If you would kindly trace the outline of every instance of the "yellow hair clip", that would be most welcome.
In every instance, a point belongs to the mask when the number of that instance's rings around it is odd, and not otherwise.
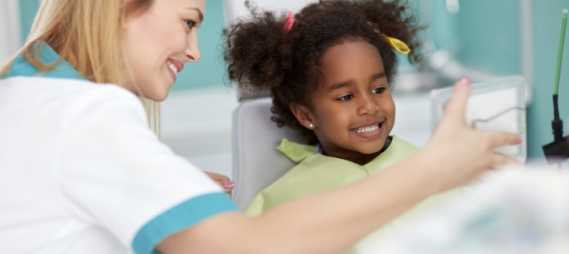
[[[406,55],[410,53],[411,51],[407,44],[400,40],[386,35],[379,32],[379,30],[373,27],[372,23],[368,20],[367,24],[374,29],[375,32],[379,35],[384,37],[388,42],[391,45],[392,49],[402,54]]]
[[[401,54],[406,55],[410,53],[411,51],[407,44],[400,40],[395,38],[384,35],[382,36],[388,41],[392,48],[393,49]]]

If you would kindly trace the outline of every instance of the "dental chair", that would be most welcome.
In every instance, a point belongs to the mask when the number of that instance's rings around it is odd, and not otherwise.
[[[270,110],[273,100],[269,97],[263,97],[261,98],[255,98],[242,101],[233,114],[232,135],[232,154],[233,158],[232,179],[236,183],[233,193],[233,199],[240,208],[244,210],[258,193],[271,184],[296,165],[290,159],[276,149],[283,137],[295,142],[301,143],[304,141],[299,134],[291,128],[287,127],[278,128],[275,122],[271,121],[272,114]]]
[[[240,104],[233,114],[232,141],[232,154],[233,158],[232,179],[236,184],[233,193],[233,199],[241,209],[245,209],[257,194],[279,178],[295,165],[292,161],[279,152],[276,148],[284,137],[292,141],[301,143],[302,139],[297,133],[288,127],[278,128],[275,122],[270,121],[272,114],[270,110],[273,101],[268,96],[268,92],[258,94],[239,94]],[[286,13],[290,11],[295,13],[310,3],[318,2],[318,0],[249,0],[260,10],[268,10]],[[246,0],[223,0],[226,23],[228,27],[237,20],[251,15],[245,6]]]

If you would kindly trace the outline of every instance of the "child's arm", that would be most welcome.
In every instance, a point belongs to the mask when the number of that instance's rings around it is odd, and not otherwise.
[[[411,157],[379,173],[347,186],[327,192],[302,198],[275,208],[256,218],[249,218],[239,213],[227,213],[215,216],[177,234],[171,236],[158,245],[158,250],[165,254],[184,253],[244,253],[248,254],[263,253],[340,253],[354,245],[357,241],[430,195],[459,186],[469,181],[488,169],[514,160],[506,156],[491,152],[496,147],[519,143],[519,136],[509,133],[487,132],[476,131],[466,126],[464,115],[467,99],[470,90],[469,81],[455,86],[455,93],[433,137],[425,149]]]
[[[230,197],[232,195],[232,191],[234,187],[234,182],[230,181],[229,177],[219,174],[211,172],[204,171],[211,179],[219,184]]]

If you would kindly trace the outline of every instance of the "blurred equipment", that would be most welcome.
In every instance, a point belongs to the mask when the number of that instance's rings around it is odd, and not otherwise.
[[[479,253],[490,254],[552,254],[569,253],[569,202],[569,172],[552,170],[545,167],[532,166],[525,169],[520,168],[501,170],[489,173],[468,189],[462,191],[462,195],[456,196],[434,205],[416,214],[399,226],[401,232],[396,240],[380,233],[367,238],[359,244],[358,254],[386,253],[395,254],[469,254]]]
[[[553,98],[554,108],[554,118],[552,122],[552,126],[554,138],[553,142],[543,146],[543,150],[549,164],[554,164],[561,163],[569,158],[569,136],[563,137],[563,123],[559,116],[558,101],[558,95],[560,75],[562,60],[567,17],[568,9],[563,10],[560,42],[559,47],[557,64]]]
[[[521,76],[511,76],[490,80],[485,82],[472,84],[472,90],[468,102],[466,113],[466,119],[468,124],[473,128],[480,130],[505,131],[517,133],[522,139],[522,143],[518,145],[502,147],[494,151],[508,155],[521,162],[524,162],[527,156],[526,132],[525,79]],[[451,99],[453,87],[438,89],[432,90],[430,95],[432,103],[432,129],[434,130],[438,122],[442,116],[447,103]]]

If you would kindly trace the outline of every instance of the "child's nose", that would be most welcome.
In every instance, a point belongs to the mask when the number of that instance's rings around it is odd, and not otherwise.
[[[379,107],[372,96],[368,95],[361,95],[359,99],[358,111],[358,115],[373,115],[379,111]]]

